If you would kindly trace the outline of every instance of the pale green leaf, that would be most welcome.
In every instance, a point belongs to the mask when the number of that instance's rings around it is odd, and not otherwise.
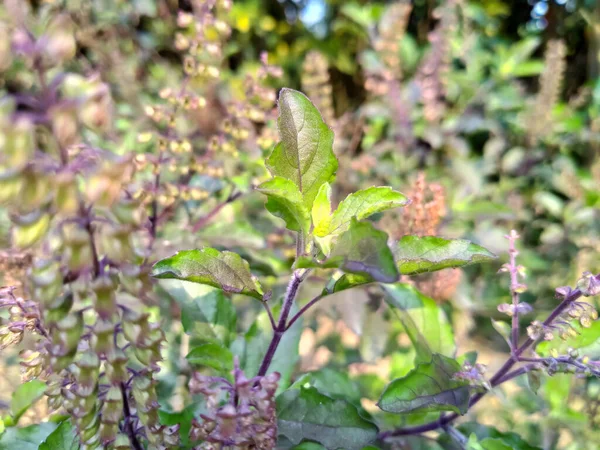
[[[219,288],[226,292],[244,294],[262,300],[263,293],[259,283],[251,274],[248,263],[235,253],[225,251],[221,252],[212,248],[205,248],[178,252],[173,256],[157,262],[153,267],[152,276],[161,279],[176,279],[194,282]]]
[[[49,435],[43,443],[41,443],[38,450],[76,450],[80,448],[79,441],[76,431],[68,420],[65,420]]]
[[[402,238],[394,248],[394,253],[401,275],[411,275],[451,268],[461,267],[473,263],[483,262],[495,259],[495,255],[484,248],[467,240],[457,239],[448,239],[432,236],[418,237],[409,235]]]
[[[182,311],[181,322],[185,332],[190,335],[193,339],[205,342],[213,342],[228,345],[235,333],[237,318],[237,313],[232,303],[221,290],[205,285],[171,279],[160,281],[160,286],[165,289],[167,294],[175,299]]]
[[[196,347],[191,350],[186,357],[189,363],[193,365],[210,367],[222,373],[228,374],[233,368],[233,356],[229,349],[215,343],[207,343]]]
[[[507,323],[508,322],[491,319],[492,325],[495,330],[503,337],[509,346],[511,345],[511,326]]]
[[[412,286],[401,283],[383,286],[387,293],[386,300],[391,306],[395,307],[401,321],[417,352],[416,362],[426,362],[430,361],[432,353],[436,353],[450,357],[455,357],[456,349],[452,329],[444,312],[434,300],[424,295]]]
[[[278,126],[280,137],[280,141],[274,149],[266,162],[267,167],[273,176],[278,176],[291,180],[296,184],[303,195],[306,207],[310,209],[317,194],[322,184],[332,180],[338,167],[338,163],[332,149],[333,141],[333,132],[325,123],[317,109],[303,93],[285,88],[280,91],[278,106],[279,110]]]
[[[403,206],[410,202],[408,198],[401,193],[393,190],[391,187],[371,187],[351,194],[341,202],[331,218],[330,224],[325,233],[319,234],[315,231],[316,236],[325,236],[329,234],[339,234],[347,230],[350,225],[351,219],[355,218],[360,221],[372,215],[386,210]]]
[[[19,427],[8,427],[0,436],[0,450],[38,450],[43,441],[57,428],[57,424],[49,422],[42,423],[21,428]]]
[[[46,389],[46,383],[39,380],[32,380],[18,386],[12,396],[11,407],[11,413],[16,424],[22,415],[38,400],[42,397]]]
[[[311,213],[313,226],[313,232],[315,236],[324,236],[328,234],[329,224],[331,220],[331,187],[329,183],[324,183],[320,188],[313,204]]]

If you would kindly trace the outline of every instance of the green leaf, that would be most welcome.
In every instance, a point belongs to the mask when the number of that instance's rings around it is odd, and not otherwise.
[[[305,388],[314,387],[320,392],[333,398],[344,399],[349,401],[356,405],[360,405],[361,395],[356,382],[350,379],[347,371],[341,371],[326,367],[319,370],[307,373],[294,382],[290,388]]]
[[[401,193],[393,190],[391,187],[371,187],[351,194],[343,200],[333,214],[328,228],[324,234],[319,234],[315,231],[316,236],[325,236],[331,234],[341,234],[349,228],[352,218],[355,218],[360,221],[376,213],[397,207],[404,206],[410,202],[408,198]]]
[[[321,445],[317,443],[306,441],[308,442],[303,442],[299,445],[293,447],[293,450],[326,450],[326,448]]]
[[[41,443],[59,426],[55,423],[49,422],[39,424],[21,428],[17,427],[8,427],[0,436],[0,450],[38,450]]]
[[[251,274],[248,263],[235,253],[225,251],[221,252],[212,248],[205,248],[178,252],[173,256],[157,262],[153,267],[152,276],[161,279],[176,279],[194,282],[219,288],[226,292],[244,294],[262,300],[263,293],[259,283]]]
[[[222,373],[229,373],[233,368],[233,355],[227,348],[215,343],[207,343],[194,348],[190,352],[185,358],[193,365],[205,366],[210,367]]]
[[[463,414],[468,410],[471,388],[466,381],[453,379],[454,374],[462,369],[460,365],[452,359],[435,353],[429,363],[421,363],[404,377],[394,380],[387,386],[378,402],[378,406],[384,411],[395,413],[403,413],[441,411],[452,411]]]
[[[160,409],[158,412],[161,424],[167,426],[179,425],[180,427],[179,433],[181,440],[181,446],[176,448],[181,450],[195,447],[194,443],[190,441],[189,435],[194,419],[202,413],[206,414],[207,411],[203,402],[197,402],[189,405],[179,412],[173,412]]]
[[[76,450],[80,448],[79,439],[74,428],[68,420],[65,420],[53,431],[39,447],[39,450]]]
[[[471,434],[468,441],[466,449],[469,450],[512,450],[512,448],[499,439],[490,438],[486,438],[480,441],[475,434]]]
[[[339,165],[332,149],[333,141],[333,132],[325,123],[317,109],[303,93],[285,88],[280,92],[278,105],[279,109],[278,125],[280,140],[266,162],[267,167],[273,176],[279,176],[292,181],[296,184],[303,195],[306,207],[310,210],[314,200],[322,184],[332,181]]]
[[[354,217],[349,229],[344,232],[338,239],[329,258],[323,262],[318,262],[308,258],[299,258],[296,264],[298,268],[320,267],[325,268],[338,268],[347,273],[354,275],[350,277],[342,276],[335,284],[332,292],[336,292],[366,283],[374,282],[391,283],[397,280],[399,276],[392,253],[387,244],[388,237],[386,233],[376,229],[370,222],[358,222]]]
[[[277,176],[261,184],[257,189],[269,198],[265,206],[272,214],[283,219],[290,230],[302,232],[304,236],[308,235],[311,225],[311,220],[309,212],[304,203],[303,195],[293,181]]]
[[[406,275],[411,275],[435,271],[447,268],[454,268],[464,266],[468,264],[488,261],[494,259],[495,255],[484,248],[467,240],[457,239],[448,239],[432,236],[419,237],[415,236],[404,236],[397,244],[394,250],[394,254],[401,274]]]
[[[376,425],[362,417],[355,406],[341,399],[335,399],[321,393],[314,387],[309,388],[291,389],[280,395],[277,399],[278,432],[296,445],[305,440],[316,441],[328,449],[335,449],[358,450],[377,439],[378,429]]]
[[[12,396],[11,407],[11,413],[16,424],[22,415],[39,399],[42,397],[47,387],[45,382],[37,380],[31,380],[31,381],[21,384],[15,391]]]
[[[161,280],[160,285],[177,301],[181,308],[181,320],[184,331],[192,337],[207,342],[213,342],[228,345],[235,333],[237,318],[237,313],[231,302],[222,291],[208,286],[185,282],[178,280]]]
[[[511,345],[511,326],[507,323],[508,322],[491,319],[492,325],[495,330],[503,337],[509,346]]]
[[[517,434],[512,432],[502,432],[495,429],[495,428],[473,422],[469,422],[460,425],[458,428],[462,433],[469,436],[475,434],[480,441],[483,441],[490,438],[499,440],[514,450],[541,450],[539,447],[531,446]],[[448,448],[455,450],[459,450],[459,448],[454,445],[449,445]],[[448,437],[444,435],[445,441],[448,441]]]
[[[443,310],[437,304],[434,300],[421,293],[412,286],[401,283],[383,286],[387,293],[386,300],[389,304],[397,309],[401,321],[417,352],[416,363],[430,361],[432,353],[436,353],[454,358],[456,350],[452,329]]]

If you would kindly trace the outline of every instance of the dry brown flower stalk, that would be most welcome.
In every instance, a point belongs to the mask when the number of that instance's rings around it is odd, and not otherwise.
[[[420,68],[417,75],[417,81],[420,87],[425,119],[430,122],[438,122],[444,114],[445,110],[446,82],[445,78],[449,69],[450,59],[450,36],[457,26],[457,8],[456,1],[451,0],[438,8],[435,13],[439,18],[438,26],[428,35],[431,47]]]
[[[399,239],[405,235],[430,236],[438,233],[442,220],[446,213],[446,195],[443,186],[437,183],[428,183],[424,173],[420,172],[417,176],[413,189],[406,194],[412,200],[411,204],[404,208],[404,212],[391,214],[385,218],[384,227],[393,239]],[[448,300],[453,296],[461,279],[461,272],[457,270],[447,270],[430,274],[426,274],[416,277],[411,277],[411,281],[422,292],[438,301]],[[403,280],[405,282],[409,282],[408,278]]]
[[[325,57],[319,51],[311,51],[306,56],[302,68],[302,87],[307,96],[312,100],[321,113],[325,122],[331,126],[336,123],[332,97],[332,88],[328,68],[328,63]]]
[[[547,44],[545,55],[544,68],[539,81],[540,84],[538,93],[528,113],[526,121],[528,139],[531,146],[539,140],[545,137],[551,129],[553,108],[560,99],[562,84],[566,67],[566,46],[562,40],[550,40]]]

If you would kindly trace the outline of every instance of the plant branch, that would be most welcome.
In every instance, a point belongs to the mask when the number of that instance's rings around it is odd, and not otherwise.
[[[456,413],[441,416],[439,419],[418,426],[399,428],[383,432],[379,434],[379,438],[382,440],[400,436],[416,435],[441,428],[450,423],[460,416]],[[535,341],[529,337],[505,362],[490,380],[490,386],[496,387],[506,381],[522,374],[519,369],[510,372],[514,365],[523,360],[521,356]],[[581,289],[576,289],[571,291],[553,311],[549,315],[545,321],[543,322],[544,326],[549,326],[574,302],[582,296]],[[473,407],[480,400],[486,395],[487,391],[476,394],[469,400],[469,408]],[[594,278],[600,282],[600,273]]]
[[[308,309],[314,305],[321,299],[325,296],[324,294],[320,294],[314,298],[301,308],[290,320],[287,325],[285,329],[288,330]]]
[[[274,330],[274,334],[258,372],[257,376],[262,376],[266,375],[282,337],[286,330],[286,326],[289,315],[300,285],[302,281],[296,270],[292,275],[287,288],[282,309],[278,323]]]
[[[515,242],[518,237],[518,235],[513,229],[507,237],[509,241],[509,269],[511,282],[510,287],[511,292],[513,309],[511,329],[511,351],[514,352],[518,348],[519,334],[519,291],[518,270],[516,260],[518,253],[516,249]]]
[[[192,232],[197,232],[202,228],[216,215],[220,212],[222,208],[240,198],[244,193],[240,191],[230,193],[226,200],[218,204],[207,214],[196,221],[192,228]]]
[[[275,331],[277,327],[270,307],[266,301],[262,301],[263,306],[267,313],[273,330]]]
[[[127,388],[125,383],[121,383],[120,387],[121,389],[123,405],[124,417],[124,427],[129,439],[132,446],[135,450],[144,450],[141,444],[137,438],[135,430],[133,424],[133,419],[132,417],[127,394]]]

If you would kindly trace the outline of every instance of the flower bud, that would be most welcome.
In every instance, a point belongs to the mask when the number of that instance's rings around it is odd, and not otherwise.
[[[50,62],[55,63],[63,63],[73,58],[76,52],[76,43],[74,35],[74,25],[69,16],[65,14],[55,16],[49,25],[45,35],[40,39],[43,41],[42,50]]]
[[[66,264],[71,271],[76,271],[92,264],[92,250],[90,244],[90,236],[86,229],[80,225],[73,223],[68,223],[63,226],[62,231],[65,248],[63,256]]]
[[[109,354],[114,347],[114,324],[109,320],[103,320],[99,318],[94,326],[94,333],[91,340],[91,346],[98,356],[103,357]]]
[[[131,241],[131,237],[132,229],[128,226],[118,225],[116,226],[103,226],[100,235],[100,240],[104,253],[113,261],[119,262],[130,261],[134,257]]]
[[[76,363],[79,369],[79,372],[77,376],[77,384],[74,392],[80,397],[89,397],[95,392],[98,381],[99,369],[100,361],[97,355],[90,351],[88,351],[80,355],[80,357]]]
[[[591,272],[584,272],[581,279],[577,283],[578,288],[580,289],[583,295],[587,297],[590,296],[594,296],[600,293],[600,282],[596,278]]]
[[[0,173],[0,204],[12,204],[16,202],[19,194],[24,184],[24,180],[16,169],[11,169]]]
[[[70,291],[62,295],[57,296],[55,300],[50,307],[53,308],[45,311],[45,321],[47,325],[51,327],[54,324],[60,321],[65,318],[71,309],[74,302],[74,296]]]
[[[117,310],[116,299],[116,287],[117,287],[115,279],[110,275],[103,275],[98,277],[93,282],[92,280],[91,288],[95,294],[94,307],[100,318],[107,320],[111,319]]]
[[[143,217],[143,209],[140,204],[140,201],[135,199],[121,199],[113,205],[112,210],[113,213],[121,224],[126,225],[138,226],[142,223]]]
[[[124,352],[120,349],[113,349],[107,356],[107,363],[105,367],[107,377],[110,381],[112,385],[118,385],[121,383],[126,382],[128,378],[127,369],[128,358]]]
[[[31,281],[33,286],[33,298],[45,308],[49,309],[53,309],[62,307],[64,303],[64,299],[60,295],[63,285],[62,280],[62,276],[60,272],[60,267],[58,263],[49,259],[37,259],[30,270]]]
[[[0,154],[0,162],[8,168],[21,169],[29,162],[34,153],[36,145],[34,133],[34,126],[30,120],[23,118],[19,118],[4,129],[0,131],[0,142],[3,151]]]
[[[21,249],[31,247],[44,237],[50,225],[50,216],[44,213],[40,210],[34,210],[34,211],[23,216],[13,216],[12,219],[14,225],[12,230],[11,239],[14,246]]]
[[[66,149],[74,144],[78,141],[78,125],[76,111],[74,107],[58,106],[51,109],[49,113],[52,123],[52,131],[58,142],[59,146]]]
[[[130,450],[131,448],[131,444],[127,435],[121,433],[116,436],[116,439],[112,445],[111,450]]]
[[[118,424],[106,423],[103,422],[100,426],[99,431],[99,439],[103,446],[107,445],[115,440],[119,430]]]
[[[4,71],[10,67],[12,63],[12,58],[11,43],[10,32],[6,23],[0,23],[0,72]]]
[[[64,172],[57,175],[54,180],[56,184],[56,190],[54,199],[54,203],[56,210],[64,215],[72,215],[77,212],[79,205],[78,190],[75,178],[73,174],[66,172]]]

